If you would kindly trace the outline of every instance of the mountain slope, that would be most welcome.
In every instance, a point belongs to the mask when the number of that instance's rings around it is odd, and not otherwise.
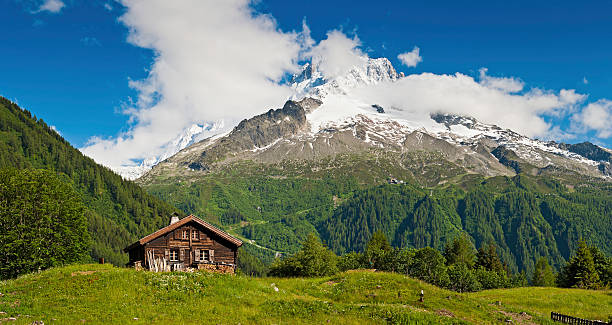
[[[122,265],[127,261],[127,256],[121,250],[135,239],[166,225],[168,216],[177,210],[146,192],[133,182],[123,180],[120,176],[90,159],[73,147],[56,132],[47,126],[45,122],[37,118],[8,100],[0,96],[0,167],[29,168],[49,169],[67,175],[73,186],[81,195],[87,209],[86,214],[89,221],[89,228],[94,244],[90,253],[93,258],[103,257],[114,264]]]
[[[361,66],[356,66],[345,75],[328,80],[311,64],[307,64],[301,73],[293,77],[294,97],[281,109],[273,110],[244,121],[228,134],[212,137],[192,145],[154,167],[143,179],[147,180],[156,175],[169,173],[186,175],[192,172],[207,173],[224,164],[239,160],[252,160],[266,163],[290,160],[315,161],[340,154],[369,152],[376,149],[395,154],[398,158],[408,153],[425,152],[439,154],[445,161],[458,165],[467,173],[475,173],[489,176],[504,175],[512,176],[520,172],[532,174],[575,174],[612,180],[610,173],[610,153],[604,149],[589,143],[572,145],[534,140],[507,129],[482,123],[473,118],[439,113],[424,116],[416,114],[407,120],[405,108],[391,107],[382,107],[376,103],[368,103],[351,95],[351,91],[364,86],[396,82],[400,77],[387,59],[369,59]]]
[[[573,145],[535,140],[506,129],[482,123],[471,117],[439,113],[407,119],[403,109],[364,102],[351,96],[352,90],[365,85],[396,81],[400,77],[386,59],[375,59],[351,70],[347,75],[328,80],[311,64],[292,79],[296,95],[282,107],[243,121],[230,132],[195,143],[155,166],[137,181],[153,194],[189,212],[205,216],[256,246],[249,246],[268,261],[276,252],[292,252],[308,232],[316,231],[328,245],[338,253],[361,249],[376,230],[383,230],[394,245],[405,247],[433,246],[440,249],[449,240],[463,232],[469,234],[476,247],[495,241],[504,260],[514,271],[531,271],[538,256],[546,256],[552,265],[559,266],[570,256],[579,238],[586,238],[608,253],[612,252],[611,176],[607,173],[610,155],[607,150],[588,143]]]

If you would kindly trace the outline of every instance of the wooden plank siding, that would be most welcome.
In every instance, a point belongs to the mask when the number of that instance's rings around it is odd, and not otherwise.
[[[133,244],[126,248],[129,253],[131,265],[140,263],[145,267],[149,266],[149,252],[152,252],[155,259],[160,258],[164,258],[171,264],[181,264],[185,267],[194,267],[199,268],[199,264],[214,264],[229,265],[234,269],[237,262],[237,250],[241,242],[225,233],[220,233],[218,228],[209,229],[207,223],[197,220],[185,220],[181,225],[169,226],[155,233],[157,237],[149,235],[145,242],[141,241]],[[208,258],[208,261],[200,261],[200,254]],[[176,256],[178,261],[169,259]],[[161,231],[166,228],[168,231]],[[176,255],[172,254],[175,250]],[[191,215],[190,218],[196,218]]]

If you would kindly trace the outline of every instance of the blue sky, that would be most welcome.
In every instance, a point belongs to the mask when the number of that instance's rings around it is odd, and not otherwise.
[[[477,78],[481,68],[486,67],[490,76],[516,78],[524,82],[526,89],[539,88],[557,92],[562,89],[575,89],[577,93],[588,95],[583,105],[612,97],[612,1],[472,1],[461,3],[457,1],[311,1],[298,5],[294,1],[260,0],[251,5],[255,12],[272,15],[283,32],[301,31],[305,19],[315,43],[325,38],[329,30],[339,29],[349,37],[358,36],[362,50],[370,57],[388,57],[396,68],[407,73],[431,72],[437,74],[453,74],[457,72]],[[91,137],[112,138],[134,126],[128,122],[130,115],[122,114],[122,110],[134,106],[141,91],[129,86],[129,80],[144,80],[149,76],[154,60],[154,46],[135,45],[126,40],[130,32],[125,22],[119,19],[133,2],[58,0],[0,0],[0,20],[5,28],[0,29],[0,72],[0,94],[17,102],[58,129],[65,138],[79,148],[84,146]],[[568,142],[590,141],[612,147],[612,137],[593,128],[576,133]],[[414,68],[402,66],[397,57],[400,53],[412,50],[417,45],[423,60]],[[564,130],[570,128],[571,113],[561,118],[544,118]],[[39,10],[46,2],[60,2],[63,6]],[[131,26],[139,26],[136,18]]]

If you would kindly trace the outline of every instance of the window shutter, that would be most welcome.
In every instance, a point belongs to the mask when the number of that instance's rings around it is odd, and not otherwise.
[[[180,254],[179,261],[184,261],[184,253],[185,253],[184,249],[180,249]]]
[[[209,258],[210,262],[214,262],[214,250],[209,250]]]
[[[168,260],[169,260],[169,253],[170,255],[169,249],[165,249],[164,254],[165,259]]]
[[[200,251],[199,249],[195,249],[194,256],[194,261],[200,261]]]

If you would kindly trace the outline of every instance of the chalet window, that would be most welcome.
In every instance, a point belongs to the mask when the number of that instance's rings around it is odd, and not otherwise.
[[[171,250],[170,253],[170,261],[178,261],[178,251],[176,250]]]
[[[189,239],[189,231],[187,230],[183,230],[182,235],[182,239],[186,239],[185,240]]]
[[[197,230],[192,230],[192,239],[194,240],[198,240],[199,238],[199,231]]]
[[[205,262],[209,261],[210,255],[208,250],[200,250],[200,261]]]
[[[204,250],[196,249],[195,252],[195,259],[199,262],[213,262],[214,258],[214,250]]]

